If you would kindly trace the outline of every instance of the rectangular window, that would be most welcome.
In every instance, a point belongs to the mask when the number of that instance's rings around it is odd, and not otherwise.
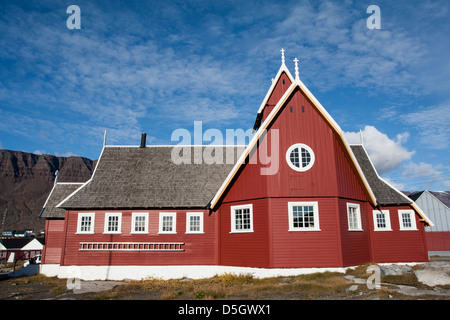
[[[148,213],[132,213],[132,218],[131,233],[135,234],[138,233],[143,233],[147,234],[148,232]]]
[[[203,212],[187,212],[186,215],[186,233],[203,233]]]
[[[77,228],[77,233],[86,234],[93,234],[94,232],[94,224],[95,214],[93,213],[79,213],[78,215]]]
[[[416,224],[415,218],[415,214],[413,210],[398,210],[399,220],[400,230],[418,230]]]
[[[374,231],[392,231],[391,226],[390,219],[389,210],[374,210],[373,213],[374,227]]]
[[[160,212],[159,219],[159,233],[168,234],[175,234],[176,232],[176,213],[174,212],[172,213]]]
[[[105,213],[105,220],[104,233],[121,233],[121,220],[122,214],[120,213]]]
[[[289,227],[289,231],[320,231],[319,223],[318,202],[288,202]]]
[[[231,206],[231,233],[248,232],[253,232],[253,213],[252,204],[247,205]]]
[[[359,204],[349,203],[347,203],[347,207],[348,225],[348,230],[351,231],[362,231],[361,221],[360,206]]]

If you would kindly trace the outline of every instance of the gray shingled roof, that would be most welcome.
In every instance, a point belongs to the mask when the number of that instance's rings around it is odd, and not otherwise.
[[[65,214],[65,209],[56,207],[59,203],[67,197],[82,185],[82,183],[69,183],[65,182],[63,183],[59,183],[55,184],[43,208],[40,213],[39,217],[48,218],[64,218]]]
[[[376,198],[378,204],[383,205],[404,204],[408,204],[412,202],[406,197],[402,195],[386,183],[381,179],[380,179],[367,154],[363,146],[361,145],[352,145],[351,148]]]
[[[232,146],[226,147],[209,147],[205,146],[191,147],[183,147],[185,151],[190,151],[190,164],[176,164],[172,159],[172,146],[150,146],[142,148],[132,146],[128,147],[106,146],[103,151],[91,180],[83,187],[59,206],[63,208],[92,208],[133,208],[186,207],[206,207],[230,172],[244,148]],[[214,158],[202,157],[203,152],[224,160],[219,163],[212,163]],[[217,154],[211,149],[216,148]],[[219,157],[221,151],[224,157]]]

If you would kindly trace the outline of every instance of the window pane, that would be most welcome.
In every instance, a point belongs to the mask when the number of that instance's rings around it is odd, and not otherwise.
[[[290,159],[293,165],[297,167],[300,167],[299,152],[298,148],[294,148],[291,152],[290,155]]]
[[[410,214],[408,213],[402,213],[402,218],[403,226],[406,228],[410,228],[412,227],[411,218]]]
[[[200,216],[195,216],[191,215],[190,218],[190,231],[200,231]]]
[[[249,208],[245,208],[243,209],[235,209],[235,229],[238,230],[250,230],[251,228],[251,223],[250,210]]]
[[[358,212],[356,207],[348,207],[348,213],[349,225],[349,229],[359,229],[358,216]]]
[[[81,222],[80,231],[89,232],[91,229],[91,216],[82,216],[81,218]]]
[[[173,216],[163,216],[163,220],[162,231],[172,231]]]
[[[386,228],[386,222],[384,213],[378,213],[376,214],[377,226],[379,228]]]
[[[145,227],[146,221],[145,216],[135,216],[135,220],[134,229],[135,232],[143,232],[145,231]]]
[[[301,155],[302,163],[302,167],[306,167],[310,163],[311,159],[311,155],[310,154],[306,149],[302,148],[301,149]]]
[[[117,216],[109,216],[108,219],[108,229],[106,229],[110,232],[114,232],[118,231],[118,225],[119,217]]]
[[[294,206],[293,209],[293,227],[296,228],[314,228],[314,210],[313,206]]]

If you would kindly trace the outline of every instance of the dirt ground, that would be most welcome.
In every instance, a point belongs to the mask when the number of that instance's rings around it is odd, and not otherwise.
[[[358,275],[355,271],[345,274],[330,273],[290,277],[280,277],[266,280],[241,277],[219,277],[214,279],[194,280],[189,279],[166,281],[154,279],[150,281],[115,282],[115,281],[80,282],[79,286],[82,290],[76,288],[65,279],[51,278],[40,275],[12,278],[0,277],[0,300],[172,300],[300,300],[411,300],[415,299],[438,300],[450,300],[450,286],[442,286],[430,287],[417,282],[413,274],[406,276],[395,276],[383,277],[381,288],[369,289],[365,282],[369,274],[365,270]]]

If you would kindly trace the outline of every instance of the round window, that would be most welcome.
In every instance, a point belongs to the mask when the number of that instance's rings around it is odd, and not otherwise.
[[[288,164],[292,169],[296,171],[303,172],[309,170],[313,166],[315,159],[314,153],[310,147],[304,144],[293,144],[287,151],[286,156],[286,160]]]

